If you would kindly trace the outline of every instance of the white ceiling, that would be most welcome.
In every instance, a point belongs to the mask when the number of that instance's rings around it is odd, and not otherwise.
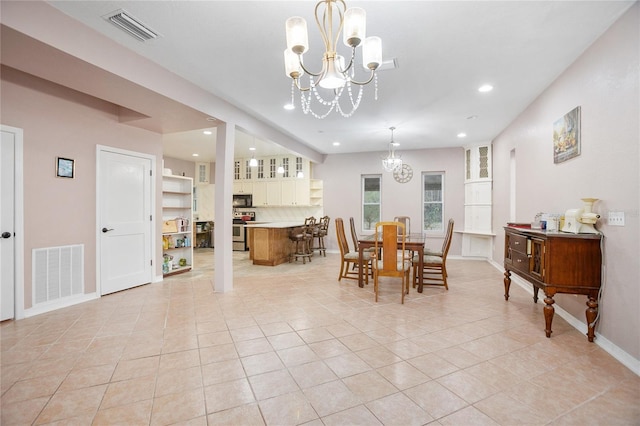
[[[320,41],[313,16],[314,1],[264,1],[51,1],[53,6],[117,42],[218,96],[323,154],[386,150],[390,137],[389,126],[396,126],[395,141],[401,143],[397,150],[459,146],[490,141],[496,136],[631,5],[633,1],[350,1],[347,6],[361,6],[367,11],[367,35],[379,35],[383,41],[383,60],[397,59],[398,68],[379,72],[377,102],[372,85],[365,86],[362,105],[350,119],[334,114],[322,121],[302,113],[296,96],[297,110],[285,111],[282,106],[290,100],[291,80],[284,74],[283,53],[285,46],[284,23],[289,16],[298,15],[306,17],[309,28],[310,50],[305,56],[305,66],[317,70],[320,65]],[[194,131],[164,134],[166,155],[193,160],[192,153],[200,153],[199,159],[213,161],[215,135],[203,136],[201,128]],[[122,8],[162,35],[156,40],[140,42],[106,21],[101,16]],[[244,157],[249,146],[258,144],[257,155],[265,154],[269,146],[279,153],[284,149],[253,135],[241,133],[235,151]],[[486,82],[496,87],[491,93],[478,93],[477,88]],[[468,134],[464,140],[455,136],[461,132]]]

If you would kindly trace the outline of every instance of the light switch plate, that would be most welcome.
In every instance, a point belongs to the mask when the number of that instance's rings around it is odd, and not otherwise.
[[[617,212],[609,211],[608,216],[608,225],[613,226],[625,226],[625,216],[624,212]]]

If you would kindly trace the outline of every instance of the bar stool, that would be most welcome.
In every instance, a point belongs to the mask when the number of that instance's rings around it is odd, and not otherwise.
[[[307,257],[310,263],[312,252],[311,254],[310,246],[311,234],[306,231],[306,227],[302,226],[303,227],[292,228],[289,232],[289,238],[292,243],[292,247],[290,253],[289,262],[297,261],[300,257],[305,265]]]
[[[314,227],[313,232],[313,237],[314,243],[317,238],[317,246],[312,247],[314,250],[318,250],[325,258],[326,256],[326,249],[324,241],[324,238],[327,234],[330,220],[329,216],[325,216],[320,218],[318,224]]]

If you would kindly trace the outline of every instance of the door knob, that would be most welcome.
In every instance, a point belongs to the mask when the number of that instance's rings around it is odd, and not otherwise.
[[[114,229],[108,229],[105,227],[103,227],[102,230],[103,233],[106,233],[113,230]]]
[[[11,233],[9,232],[3,232],[1,235],[1,237],[6,239],[11,237]]]

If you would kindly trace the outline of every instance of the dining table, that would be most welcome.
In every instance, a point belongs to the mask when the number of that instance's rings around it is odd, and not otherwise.
[[[420,233],[407,234],[405,238],[405,250],[415,252],[418,254],[419,263],[417,272],[418,276],[418,292],[423,293],[423,262],[425,242],[425,236]],[[363,287],[364,283],[363,270],[364,266],[363,261],[363,254],[365,250],[371,247],[375,247],[376,239],[376,234],[368,234],[358,236],[358,246],[359,258],[358,283],[359,287]],[[402,238],[398,237],[398,249],[402,249]],[[378,241],[380,246],[382,241],[379,239]]]

